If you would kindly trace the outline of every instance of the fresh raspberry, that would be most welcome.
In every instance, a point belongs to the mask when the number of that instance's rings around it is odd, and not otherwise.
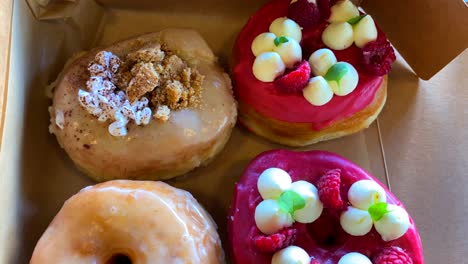
[[[311,30],[303,31],[302,40],[301,44],[303,51],[303,57],[308,59],[310,55],[317,50],[326,47],[322,40],[322,35],[328,24],[326,23],[322,23],[313,30]]]
[[[319,180],[317,184],[319,197],[323,204],[326,208],[335,209],[342,209],[343,205],[343,202],[341,198],[340,192],[341,176],[340,178],[341,170],[339,169],[334,169],[325,173]]]
[[[367,44],[362,48],[361,61],[367,73],[373,75],[377,76],[381,76],[387,74],[391,69],[392,64],[396,59],[394,51],[388,40],[384,39],[385,40],[378,40],[371,42]]]
[[[330,4],[330,0],[317,0],[317,5],[320,12],[321,18],[323,20],[327,20],[329,17],[331,13]]]
[[[293,244],[296,238],[298,230],[294,228],[290,228],[288,229],[284,229],[274,234],[266,236],[264,235],[258,235],[252,238],[254,248],[259,252],[268,253],[272,253],[282,249]]]
[[[375,258],[374,256],[373,263],[376,264],[412,264],[413,262],[411,258],[408,255],[402,248],[394,246],[384,248]]]
[[[310,262],[310,264],[322,264],[316,259],[312,259]]]
[[[316,25],[320,22],[321,15],[319,9],[315,3],[311,3],[307,0],[299,0],[289,5],[288,12],[288,17],[293,20],[305,29],[312,27]]]
[[[303,61],[297,68],[290,72],[284,75],[280,78],[275,81],[275,85],[279,91],[286,93],[294,93],[299,92],[303,90],[307,84],[310,78],[311,70],[308,61]]]

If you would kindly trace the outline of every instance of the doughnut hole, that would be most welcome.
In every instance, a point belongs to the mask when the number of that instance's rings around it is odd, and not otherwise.
[[[131,258],[131,257],[126,254],[122,253],[118,253],[111,255],[105,262],[104,264],[132,264],[133,262]]]
[[[335,215],[329,213],[328,210],[324,210],[320,218],[313,222],[314,223],[307,224],[307,230],[310,237],[314,240],[318,247],[328,250],[332,250],[341,247],[346,241],[347,234],[345,232],[342,228],[338,217]]]

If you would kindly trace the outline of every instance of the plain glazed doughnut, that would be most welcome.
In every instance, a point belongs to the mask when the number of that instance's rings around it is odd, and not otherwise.
[[[106,264],[119,263],[124,259],[128,263],[138,264],[151,263],[204,263],[209,264],[224,263],[224,255],[219,237],[216,230],[216,225],[210,216],[193,197],[190,193],[170,186],[161,182],[142,182],[120,180],[108,182],[85,188],[65,202],[62,208],[38,242],[32,256],[30,264],[55,263],[67,263],[71,264],[86,263]]]

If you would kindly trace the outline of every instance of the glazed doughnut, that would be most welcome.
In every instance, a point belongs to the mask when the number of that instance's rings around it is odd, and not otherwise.
[[[161,182],[141,182],[121,180],[116,180],[85,188],[67,200],[36,245],[30,263],[34,264],[51,263],[67,263],[71,264],[88,263],[104,264],[127,263],[141,264],[148,263],[224,263],[224,255],[216,229],[216,225],[210,216],[193,197],[190,193],[170,186]]]
[[[53,104],[50,109],[51,119],[50,129],[77,167],[97,181],[120,179],[156,180],[167,179],[183,174],[199,166],[207,164],[222,149],[229,138],[237,117],[237,106],[232,94],[231,82],[228,76],[217,63],[217,59],[201,36],[193,30],[177,29],[168,29],[160,32],[143,35],[88,52],[71,62],[60,76],[54,92]]]
[[[384,33],[376,25],[370,15],[360,13],[350,0],[333,1],[281,0],[272,0],[251,17],[238,36],[233,52],[233,71],[234,91],[239,104],[239,121],[250,131],[271,141],[290,146],[302,146],[351,134],[366,128],[375,120],[385,104],[387,92],[387,75],[395,58],[394,52]]]
[[[381,183],[374,177],[349,161],[335,154],[321,151],[296,152],[284,150],[273,150],[259,155],[248,165],[236,186],[228,218],[228,232],[232,263],[282,264],[291,263],[337,263],[342,264],[391,263],[383,261],[391,255],[398,256],[399,262],[394,263],[424,264],[422,246],[420,238],[413,220],[406,211],[402,203]]]

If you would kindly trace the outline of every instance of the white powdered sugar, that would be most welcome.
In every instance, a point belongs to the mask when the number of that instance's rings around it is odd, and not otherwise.
[[[86,84],[89,91],[80,89],[78,92],[78,98],[81,105],[91,114],[97,117],[100,122],[112,121],[108,128],[110,134],[114,136],[127,136],[127,124],[133,120],[136,125],[147,125],[152,117],[152,112],[148,105],[149,101],[147,97],[142,97],[134,102],[130,102],[125,92],[118,90],[112,81],[120,66],[121,62],[119,58],[110,52],[102,51],[97,54],[95,58],[95,62],[91,64],[88,68],[91,76]]]

